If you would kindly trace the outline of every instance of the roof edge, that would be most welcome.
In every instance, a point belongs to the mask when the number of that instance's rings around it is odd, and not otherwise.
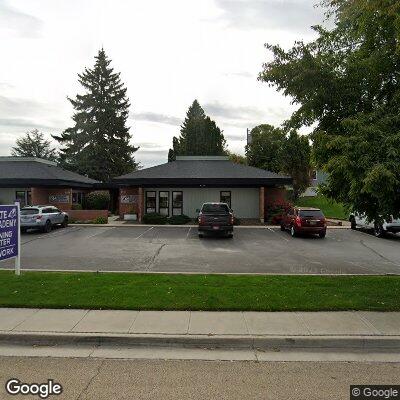
[[[13,162],[37,162],[49,165],[56,166],[57,166],[57,163],[52,161],[36,157],[27,157],[9,156],[0,156],[0,162],[4,161]]]

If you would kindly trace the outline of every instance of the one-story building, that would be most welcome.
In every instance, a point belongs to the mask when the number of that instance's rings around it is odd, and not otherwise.
[[[235,163],[224,156],[180,156],[175,161],[133,172],[113,179],[113,184],[119,187],[119,212],[121,216],[127,213],[137,213],[140,221],[144,214],[155,212],[168,216],[174,216],[184,214],[192,218],[197,216],[197,211],[204,202],[225,202],[229,204],[238,218],[257,219],[264,221],[264,208],[266,202],[285,198],[284,186],[292,183],[291,177],[252,167]]]
[[[38,158],[24,157],[0,157],[0,204],[11,204],[17,201],[23,206],[28,205],[51,204],[63,210],[71,210],[74,204],[82,204],[85,194],[93,190],[98,181],[58,167],[56,163]]]

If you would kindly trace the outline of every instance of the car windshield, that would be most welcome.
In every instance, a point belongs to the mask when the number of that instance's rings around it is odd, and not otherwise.
[[[307,217],[320,218],[324,218],[324,217],[323,213],[319,210],[300,210],[299,212],[299,216],[302,217],[309,218]]]
[[[37,214],[39,213],[39,209],[33,208],[28,208],[24,209],[21,209],[21,215],[30,215]]]
[[[229,207],[225,204],[213,204],[209,203],[211,204],[204,204],[202,208],[202,212],[205,213],[229,213]]]

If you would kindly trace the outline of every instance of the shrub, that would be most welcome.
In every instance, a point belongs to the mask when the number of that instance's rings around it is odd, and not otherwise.
[[[95,224],[107,224],[108,222],[108,218],[107,218],[103,216],[98,216],[100,217],[95,218],[93,222]]]
[[[191,221],[191,218],[186,215],[182,214],[183,215],[178,215],[170,217],[168,220],[168,224],[175,225],[182,225],[187,223]]]
[[[81,210],[83,209],[81,204],[72,204],[72,205],[71,209],[74,210]]]
[[[281,222],[284,216],[289,210],[292,206],[293,205],[289,202],[285,201],[278,201],[268,204],[266,204],[265,210],[266,214],[266,218],[265,218],[267,223],[275,225],[280,225]]]
[[[86,200],[86,208],[90,210],[108,210],[110,201],[110,196],[109,192],[103,191],[95,191],[97,192],[92,192],[87,195]]]
[[[167,222],[167,217],[162,215],[158,213],[148,213],[143,216],[143,222],[146,224],[166,224]]]

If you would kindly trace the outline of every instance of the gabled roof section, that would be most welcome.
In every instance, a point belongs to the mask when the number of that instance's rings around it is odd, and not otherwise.
[[[46,160],[30,157],[0,157],[0,186],[15,186],[19,187],[24,186],[59,186],[82,187],[91,187],[99,181],[97,181],[82,175],[58,167],[56,163]]]
[[[214,159],[209,158],[205,159],[194,159],[191,157],[187,159],[181,158],[175,161],[140,170],[114,178],[114,182],[122,184],[144,184],[142,185],[160,184],[239,184],[243,186],[275,184],[290,184],[292,181],[291,177],[249,166],[238,164],[221,157]]]

